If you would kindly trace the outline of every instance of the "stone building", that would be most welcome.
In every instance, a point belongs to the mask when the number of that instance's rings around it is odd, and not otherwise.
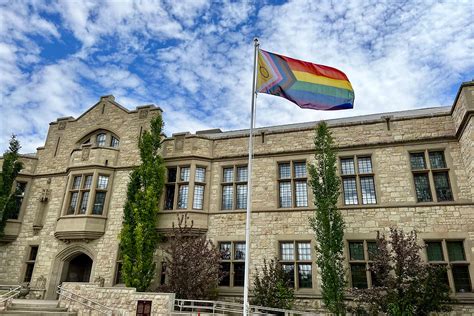
[[[347,225],[345,236],[347,275],[350,285],[359,288],[372,286],[371,274],[367,271],[369,251],[378,230],[386,231],[393,226],[408,230],[416,230],[421,243],[427,246],[422,256],[428,261],[448,265],[447,279],[452,290],[461,302],[474,302],[474,81],[461,84],[452,107],[430,108],[328,120],[337,146],[338,170],[343,185],[339,205]],[[137,140],[153,116],[161,114],[161,109],[152,105],[141,106],[131,112],[116,102],[113,96],[106,96],[78,118],[66,117],[51,123],[44,147],[40,147],[35,155],[23,155],[25,166],[16,182],[24,193],[18,196],[18,212],[8,221],[0,249],[0,283],[43,282],[46,298],[54,298],[56,287],[63,281],[85,282],[103,279],[105,286],[121,286],[118,242],[129,172],[139,161]],[[219,293],[224,300],[241,296],[243,291],[246,190],[248,175],[247,168],[248,130],[222,132],[217,129],[188,133],[177,133],[165,139],[162,154],[166,161],[168,176],[162,200],[162,209],[157,229],[166,234],[177,215],[186,212],[193,221],[196,232],[207,234],[223,251],[222,268],[230,273],[221,283]],[[277,257],[291,277],[300,303],[318,306],[320,280],[314,261],[314,235],[308,224],[308,217],[312,215],[312,194],[307,184],[306,164],[313,162],[315,122],[258,128],[255,133],[251,241],[251,278],[264,259]],[[162,251],[158,249],[156,285],[163,281]]]

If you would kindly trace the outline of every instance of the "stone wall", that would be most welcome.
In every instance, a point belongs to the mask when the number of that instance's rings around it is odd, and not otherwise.
[[[151,315],[169,315],[174,308],[174,294],[166,293],[136,292],[135,288],[120,288],[100,287],[96,284],[86,283],[63,283],[64,295],[59,295],[59,303],[61,307],[66,307],[70,311],[77,312],[79,316],[86,316],[104,315],[66,297],[71,297],[78,301],[87,303],[84,298],[97,302],[113,310],[115,315],[126,316],[132,316],[136,315],[138,301],[152,301],[152,306]]]

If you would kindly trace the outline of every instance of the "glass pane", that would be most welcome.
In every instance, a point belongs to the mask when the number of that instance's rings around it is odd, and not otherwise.
[[[295,178],[305,178],[307,177],[306,168],[306,163],[304,162],[295,162],[294,165],[294,172]]]
[[[119,147],[119,141],[116,137],[112,136],[111,139],[111,147],[115,148]]]
[[[282,179],[290,179],[291,177],[291,172],[290,163],[286,163],[282,164],[279,164],[279,178]]]
[[[34,268],[34,263],[27,263],[26,269],[25,273],[24,282],[31,282],[32,277]]]
[[[461,241],[448,241],[447,243],[447,247],[449,259],[451,261],[465,261],[466,259],[464,251],[463,242]]]
[[[168,168],[168,182],[176,182],[176,180],[177,168]]]
[[[242,167],[238,167],[237,170],[237,181],[240,182],[244,182],[248,181],[248,170],[246,166]]]
[[[237,260],[245,260],[245,252],[246,250],[245,243],[235,243],[234,246],[235,249],[233,250],[235,251],[234,255],[234,259]]]
[[[205,182],[205,173],[206,169],[202,167],[197,167],[195,173],[195,182]]]
[[[224,260],[230,260],[231,258],[231,243],[229,242],[225,242],[227,243],[221,243],[219,244],[219,248],[221,255],[221,259]]]
[[[13,207],[8,213],[8,219],[18,219],[21,209],[22,204],[24,199],[26,188],[27,183],[25,182],[17,182],[16,185],[15,199]]]
[[[106,134],[100,133],[102,134],[98,134],[96,140],[97,138],[97,146],[105,146],[106,140]]]
[[[280,182],[279,185],[279,191],[280,207],[288,208],[292,206],[291,187],[291,183],[289,182]]]
[[[117,263],[116,273],[115,284],[124,284],[123,276],[122,275],[122,265],[124,265],[120,262]]]
[[[435,172],[437,173],[433,173],[433,178],[435,186],[436,193],[438,201],[452,201],[453,199],[452,193],[449,182],[449,177],[448,172]]]
[[[453,278],[456,292],[460,292],[463,293],[467,292],[471,292],[471,283],[468,266],[464,265],[454,265],[450,268],[452,269]]]
[[[344,178],[343,181],[344,202],[344,204],[349,205],[353,205],[358,204],[358,200],[356,183],[356,179],[354,178]]]
[[[233,264],[234,266],[234,286],[242,286],[244,285],[245,263],[243,262],[237,262]]]
[[[298,264],[298,282],[299,288],[312,288],[312,277],[311,264]]]
[[[439,151],[435,152],[429,152],[429,157],[432,170],[433,169],[442,168],[446,168],[446,164],[444,154],[442,151]]]
[[[294,243],[292,242],[284,242],[280,243],[280,256],[281,260],[286,261],[293,261],[294,259]]]
[[[97,184],[97,188],[100,189],[104,190],[107,189],[108,183],[109,176],[108,178],[108,176],[100,175],[99,175]]]
[[[352,158],[344,158],[346,159],[341,159],[341,174],[344,175],[351,175],[355,174],[354,159]]]
[[[426,169],[425,157],[423,152],[419,153],[411,153],[410,156],[410,161],[412,170]]]
[[[426,248],[428,261],[444,261],[442,246],[441,242],[426,242]]]
[[[235,197],[237,198],[236,205],[237,203],[236,208],[239,209],[245,209],[247,206],[247,186],[246,184],[244,185],[237,185],[236,187],[237,193],[236,191],[237,196]]]
[[[224,168],[223,171],[223,182],[233,182],[233,168]]]
[[[67,212],[68,215],[73,214],[74,214],[77,205],[78,199],[78,192],[72,192],[71,194],[69,206]]]
[[[172,210],[173,208],[174,198],[175,190],[175,186],[174,184],[172,185],[166,185],[165,198],[165,205],[164,209],[167,210]]]
[[[85,214],[87,210],[88,199],[89,195],[89,191],[85,191],[87,192],[83,192],[80,206],[79,213],[80,214]]]
[[[359,168],[358,172],[362,174],[365,173],[372,173],[372,167],[371,158],[369,157],[357,157],[358,163],[358,168]]]
[[[91,175],[86,175],[85,178],[85,180],[83,185],[83,189],[90,189],[91,187],[93,176]]]
[[[367,244],[369,260],[373,260],[375,255],[377,251],[377,246],[376,242],[367,242]]]
[[[233,205],[233,186],[231,185],[227,185],[222,187],[222,208],[223,210],[227,210],[232,209]]]
[[[178,199],[178,203],[177,208],[180,209],[185,209],[187,208],[188,198],[188,192],[189,188],[188,185],[181,185],[179,186]]]
[[[422,173],[424,174],[415,174],[414,176],[415,188],[418,202],[428,202],[432,201],[432,198],[430,189],[429,185],[428,174]]]
[[[284,272],[285,278],[287,281],[289,286],[293,288],[295,287],[295,279],[294,270],[295,272],[294,264],[282,264],[282,268]]]
[[[351,264],[351,272],[352,286],[353,288],[364,289],[368,288],[367,278],[366,271],[366,265],[364,264]]]
[[[349,244],[350,260],[363,260],[365,259],[364,252],[363,242],[350,242]]]
[[[198,185],[196,184],[194,188],[194,194],[193,209],[203,209],[203,204],[204,190],[204,186],[202,185]]]
[[[187,182],[189,182],[190,172],[190,168],[188,167],[181,167],[180,170],[180,181]]]
[[[220,265],[220,270],[223,275],[223,277],[219,283],[219,286],[230,286],[230,263],[228,262],[221,262]]]
[[[311,260],[311,244],[308,242],[299,242],[297,243],[298,249],[298,260]]]
[[[35,261],[37,256],[38,250],[38,246],[31,246],[29,260],[31,261]]]
[[[80,188],[80,184],[81,182],[82,176],[75,176],[73,182],[72,189],[75,190],[79,189]]]
[[[306,181],[297,181],[295,184],[296,190],[295,195],[296,203],[296,207],[304,207],[308,206],[307,195],[307,185]]]
[[[362,203],[365,204],[376,204],[376,200],[375,187],[374,178],[371,176],[367,177],[360,177],[360,182],[362,194]]]
[[[95,196],[94,206],[93,209],[92,214],[97,215],[102,215],[106,194],[105,192],[97,192]]]

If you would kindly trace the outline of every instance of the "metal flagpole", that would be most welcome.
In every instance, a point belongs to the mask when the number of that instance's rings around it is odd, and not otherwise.
[[[248,298],[249,282],[250,256],[250,231],[251,211],[252,189],[252,170],[253,148],[253,130],[255,123],[256,101],[256,96],[257,94],[256,89],[257,79],[256,75],[257,69],[257,59],[259,43],[258,38],[254,38],[254,65],[253,72],[252,93],[251,114],[249,139],[248,174],[247,199],[246,219],[245,238],[246,245],[245,254],[244,298],[243,315],[246,316],[249,314],[249,302]]]

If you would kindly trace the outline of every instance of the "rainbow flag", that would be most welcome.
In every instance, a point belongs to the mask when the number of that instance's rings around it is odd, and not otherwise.
[[[257,92],[271,94],[285,98],[296,104],[302,108],[321,110],[336,110],[349,109],[353,108],[354,98],[354,92],[350,82],[345,74],[339,70],[331,67],[311,63],[268,52],[263,50],[259,50],[258,55],[257,84]]]

